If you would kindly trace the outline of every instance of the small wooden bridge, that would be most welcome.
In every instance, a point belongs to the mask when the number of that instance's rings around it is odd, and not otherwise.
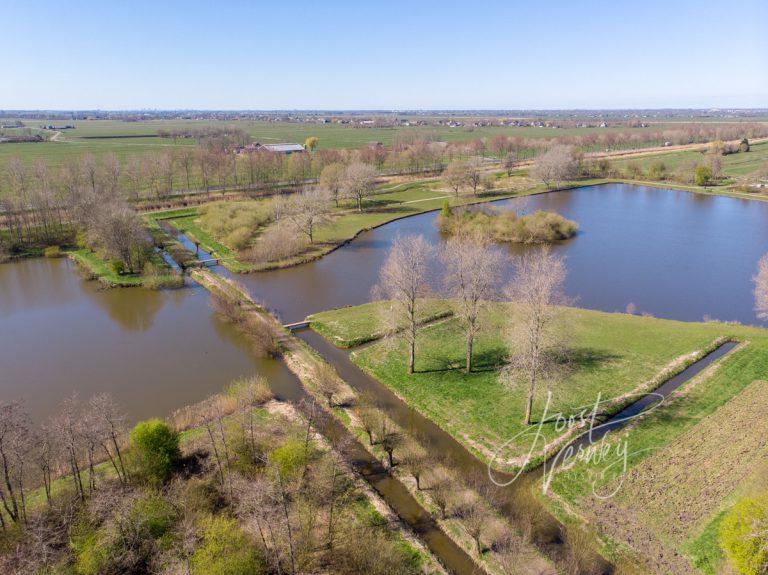
[[[206,259],[196,260],[189,263],[188,266],[200,266],[205,267],[211,265],[218,265],[222,262],[220,258],[210,258]]]
[[[303,320],[303,321],[286,324],[283,326],[291,331],[291,332],[307,328],[309,327],[310,323],[307,319]]]

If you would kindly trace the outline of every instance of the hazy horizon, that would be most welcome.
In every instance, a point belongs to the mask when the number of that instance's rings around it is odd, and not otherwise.
[[[768,39],[762,30],[768,20],[768,4],[760,0],[745,0],[737,10],[724,10],[722,3],[711,0],[648,1],[631,6],[589,0],[576,4],[558,0],[540,4],[494,0],[469,7],[463,3],[357,3],[345,0],[320,5],[300,0],[284,4],[230,0],[216,5],[201,1],[152,3],[144,0],[125,5],[82,0],[69,2],[2,0],[6,46],[15,47],[3,70],[6,80],[0,90],[0,110],[361,110],[555,110],[760,108],[768,104]]]

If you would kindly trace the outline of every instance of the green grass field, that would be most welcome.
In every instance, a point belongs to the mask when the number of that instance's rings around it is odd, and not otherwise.
[[[538,139],[622,131],[637,132],[674,127],[669,124],[659,124],[649,128],[567,128],[561,129],[530,127],[500,127],[452,128],[444,126],[401,126],[388,128],[358,127],[347,124],[329,124],[286,122],[191,120],[150,120],[135,122],[115,120],[87,120],[65,121],[23,120],[30,129],[49,122],[55,125],[74,124],[76,129],[63,131],[58,141],[29,144],[0,144],[0,164],[12,156],[31,162],[41,159],[57,164],[83,153],[98,155],[112,153],[123,159],[133,154],[143,154],[175,147],[194,145],[194,140],[175,140],[156,137],[159,131],[171,131],[180,129],[237,126],[252,136],[255,141],[266,143],[291,142],[303,143],[308,136],[319,137],[318,149],[358,148],[372,142],[380,142],[390,147],[397,136],[412,137],[428,135],[442,141],[466,141],[482,138],[490,139],[499,134],[515,137]],[[44,131],[43,135],[52,136],[54,132]]]
[[[637,424],[614,436],[609,445],[614,450],[627,441],[629,471],[617,496],[604,502],[592,496],[593,489],[602,494],[613,491],[622,466],[604,473],[599,464],[582,462],[556,474],[543,501],[565,522],[586,520],[597,527],[609,555],[623,549],[637,555],[679,558],[679,553],[704,573],[715,573],[720,557],[716,533],[723,511],[766,469],[768,454],[761,419],[767,407],[764,378],[768,370],[768,330],[717,323],[689,323],[568,308],[563,311],[574,353],[573,369],[548,388],[554,393],[550,412],[575,413],[576,408],[593,403],[598,393],[609,399],[640,388],[647,382],[659,383],[661,372],[674,373],[723,336],[744,342],[740,347],[693,380]],[[351,355],[354,362],[452,435],[485,461],[501,444],[520,435],[524,391],[502,387],[497,372],[506,351],[501,337],[507,317],[514,317],[514,309],[495,303],[486,318],[486,329],[476,345],[477,370],[468,376],[462,372],[464,348],[456,320],[450,319],[421,329],[415,375],[407,376],[405,347],[401,340],[380,342]],[[377,329],[375,303],[317,314],[312,317],[313,328],[337,345],[364,340]],[[530,448],[530,438],[512,440],[504,454],[510,457]],[[553,424],[541,427],[548,441],[558,436]],[[534,417],[542,412],[545,400],[543,392],[536,397]],[[677,362],[676,370],[665,370]]]
[[[507,318],[514,317],[514,309],[503,304],[495,304],[486,315],[486,329],[477,341],[475,357],[476,371],[468,375],[462,372],[464,352],[463,338],[456,320],[439,322],[421,331],[416,363],[416,374],[407,376],[404,343],[400,340],[376,344],[352,355],[355,362],[453,435],[485,461],[508,440],[502,459],[510,461],[521,455],[529,445],[530,438],[515,437],[526,429],[521,423],[524,406],[523,390],[505,388],[499,380],[498,369],[505,361],[505,347],[503,339]],[[696,324],[568,308],[563,311],[573,348],[570,368],[550,388],[554,396],[549,412],[575,413],[580,407],[592,405],[599,393],[605,399],[612,399],[652,382],[676,360],[708,348],[715,339],[724,336],[764,336],[763,331],[714,323]],[[375,309],[369,305],[313,315],[321,333],[334,343],[341,339],[364,339],[363,330],[374,327]],[[536,398],[534,414],[542,414],[546,396],[542,388]],[[545,424],[542,429],[547,439],[552,440],[559,435],[553,424]]]
[[[768,164],[768,142],[762,142],[751,146],[750,152],[733,154],[722,157],[722,174],[728,178],[733,178],[749,174]],[[682,151],[623,160],[611,162],[617,167],[624,170],[629,163],[637,163],[646,173],[651,165],[657,162],[663,162],[667,167],[668,171],[672,172],[685,162],[706,163],[706,158],[703,153],[696,151]]]

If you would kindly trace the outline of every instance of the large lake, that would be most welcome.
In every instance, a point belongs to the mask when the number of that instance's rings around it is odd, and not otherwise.
[[[165,292],[130,289],[99,290],[96,283],[81,280],[69,260],[35,259],[0,265],[0,400],[23,397],[36,420],[50,414],[64,397],[76,391],[84,398],[101,391],[110,391],[134,419],[166,415],[174,409],[199,400],[219,390],[235,377],[256,373],[267,375],[276,390],[294,383],[282,362],[254,358],[242,336],[215,317],[208,304],[208,295],[200,286]],[[567,292],[578,306],[609,311],[624,311],[629,303],[654,316],[693,321],[709,318],[756,324],[751,280],[761,255],[768,250],[768,203],[638,186],[604,185],[493,203],[497,208],[530,212],[537,209],[554,210],[580,223],[580,235],[555,247],[568,258]],[[435,212],[390,223],[365,234],[321,260],[291,269],[239,276],[255,296],[287,321],[299,321],[311,312],[366,302],[395,235],[420,233],[436,244],[442,241],[434,225]]]
[[[495,202],[494,207],[529,212],[540,209],[555,211],[579,223],[581,230],[576,238],[557,245],[555,249],[567,257],[568,275],[565,289],[577,306],[608,311],[624,311],[631,302],[637,310],[660,317],[690,321],[709,319],[756,324],[752,280],[759,258],[768,251],[768,203],[673,190],[621,184],[608,184]],[[433,212],[393,222],[359,236],[356,240],[316,262],[284,270],[239,276],[256,298],[266,303],[287,322],[299,321],[312,312],[366,302],[394,237],[398,234],[422,234],[434,244],[442,242],[434,223],[437,214]],[[503,273],[511,276],[511,264]],[[506,248],[511,252],[529,248]]]

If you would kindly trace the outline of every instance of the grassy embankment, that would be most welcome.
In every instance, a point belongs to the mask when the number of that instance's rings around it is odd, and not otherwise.
[[[167,219],[174,227],[199,243],[202,249],[222,259],[222,263],[233,272],[243,273],[288,267],[317,259],[350,241],[363,232],[395,220],[440,209],[446,200],[453,206],[466,205],[543,192],[546,188],[524,176],[507,177],[499,174],[496,187],[492,192],[479,193],[475,195],[463,193],[457,197],[443,187],[438,179],[428,179],[402,184],[382,190],[365,201],[362,213],[345,203],[331,211],[331,221],[317,229],[314,242],[296,256],[263,264],[252,264],[242,260],[239,252],[230,245],[222,234],[216,234],[206,223],[201,210],[194,215]],[[242,206],[242,209],[263,212],[265,204],[271,201],[268,197],[263,199],[234,202],[228,204]],[[607,180],[588,179],[563,185],[560,189],[602,183]],[[259,235],[268,228],[268,225],[253,230],[252,242],[257,243]]]
[[[149,261],[157,272],[151,275],[139,273],[117,273],[99,254],[88,248],[70,248],[62,251],[82,269],[87,278],[96,280],[106,287],[146,287],[154,289],[169,287],[180,287],[183,283],[183,279],[177,274],[172,271],[170,267],[157,252],[153,251]]]
[[[625,441],[630,447],[628,470],[622,488],[608,506],[590,497],[595,479],[595,488],[610,491],[617,480],[615,472],[599,478],[586,464],[555,476],[550,503],[564,518],[589,519],[604,533],[611,533],[618,525],[625,524],[614,537],[640,557],[650,550],[660,557],[673,557],[675,553],[686,555],[692,565],[706,573],[716,573],[722,556],[717,541],[718,528],[723,512],[741,495],[765,480],[765,469],[768,453],[762,421],[767,408],[765,375],[768,371],[768,340],[764,331],[745,328],[734,329],[748,344],[735,351],[706,377],[699,377],[686,384],[662,409],[650,414],[614,440]]]
[[[617,475],[609,473],[592,486],[599,469],[584,463],[556,475],[545,502],[565,523],[586,521],[597,528],[609,555],[628,551],[635,556],[654,555],[673,558],[675,552],[687,555],[692,563],[706,573],[713,573],[720,556],[716,533],[722,512],[759,477],[768,453],[759,419],[767,407],[764,382],[756,382],[768,372],[768,332],[762,329],[715,323],[688,323],[567,308],[565,312],[575,353],[572,370],[550,388],[554,392],[552,410],[571,414],[576,407],[593,403],[598,393],[610,399],[652,383],[651,387],[689,363],[718,338],[729,337],[746,343],[686,385],[663,405],[613,441],[625,440],[629,447],[629,473],[617,497],[603,503],[591,496],[593,488],[610,492]],[[505,389],[498,381],[496,368],[503,360],[504,346],[500,338],[507,304],[497,304],[488,316],[488,328],[477,344],[478,371],[466,376],[462,371],[463,343],[454,319],[422,329],[416,374],[407,377],[402,343],[378,343],[352,355],[355,362],[453,435],[479,457],[487,460],[493,450],[522,431],[523,391]],[[374,304],[313,315],[313,327],[337,345],[365,340],[376,326]],[[529,441],[511,441],[510,456],[530,445]],[[542,427],[549,441],[557,435],[549,424]],[[545,398],[537,396],[534,413],[541,413]],[[662,570],[675,565],[662,563]]]
[[[482,459],[489,460],[505,441],[513,439],[504,449],[502,460],[515,461],[529,445],[530,438],[512,439],[526,428],[521,423],[524,405],[524,391],[516,389],[508,390],[499,382],[498,369],[504,362],[506,350],[502,336],[507,318],[514,318],[514,308],[505,304],[495,304],[486,315],[486,328],[475,346],[476,370],[468,375],[463,373],[464,344],[457,320],[439,322],[420,331],[415,375],[407,376],[403,342],[398,340],[377,344],[352,354],[355,362],[449,432]],[[694,324],[568,308],[562,313],[569,330],[572,349],[570,365],[560,380],[550,386],[553,396],[550,412],[574,413],[579,407],[593,404],[598,393],[605,399],[611,399],[645,386],[657,385],[661,377],[681,368],[720,337],[761,337],[762,330],[714,323]],[[375,324],[376,303],[316,314],[310,318],[314,327],[336,345],[365,340]],[[541,428],[548,441],[559,436],[551,422]],[[534,413],[542,413],[546,397],[543,391],[536,397]],[[618,411],[619,402],[610,411]]]

